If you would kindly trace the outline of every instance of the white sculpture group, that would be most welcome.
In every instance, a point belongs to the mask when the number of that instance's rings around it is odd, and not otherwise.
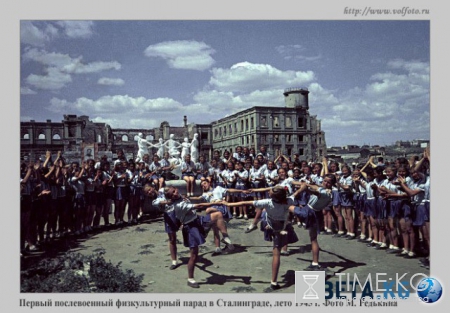
[[[199,154],[198,145],[199,145],[198,138],[198,133],[194,134],[193,141],[189,142],[188,138],[184,138],[183,143],[180,143],[173,139],[175,134],[170,134],[169,139],[165,142],[161,137],[158,143],[153,144],[143,138],[143,134],[139,133],[137,138],[138,146],[138,150],[137,155],[136,162],[142,160],[144,155],[149,153],[148,148],[156,148],[158,149],[156,153],[160,159],[162,159],[166,150],[169,154],[169,161],[173,164],[177,165],[180,164],[186,154],[191,154],[191,160],[195,163],[198,159]],[[181,148],[181,156],[179,151],[177,150]]]

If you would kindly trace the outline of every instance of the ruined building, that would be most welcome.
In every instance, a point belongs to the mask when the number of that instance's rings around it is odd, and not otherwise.
[[[95,123],[89,120],[89,116],[64,115],[64,119],[60,122],[53,122],[49,119],[45,122],[37,122],[33,120],[26,122],[21,122],[21,160],[32,160],[44,156],[47,149],[56,155],[57,151],[62,151],[65,158],[69,161],[80,161],[90,158],[96,158],[106,154],[110,160],[115,159],[117,149],[122,149],[128,159],[135,159],[137,150],[136,136],[141,132],[148,141],[155,143],[162,137],[166,142],[170,134],[174,134],[177,141],[182,142],[185,137],[192,139],[195,133],[199,134],[199,151],[210,158],[214,150],[219,150],[222,154],[225,150],[232,151],[238,146],[254,147],[257,152],[262,144],[272,156],[279,152],[289,156],[299,152],[301,159],[317,159],[326,154],[325,134],[321,129],[321,124],[317,117],[309,114],[308,90],[304,88],[291,88],[284,90],[285,106],[256,106],[236,113],[208,124],[188,124],[186,115],[182,127],[171,127],[168,122],[162,122],[158,128],[146,129],[114,129],[104,123]]]

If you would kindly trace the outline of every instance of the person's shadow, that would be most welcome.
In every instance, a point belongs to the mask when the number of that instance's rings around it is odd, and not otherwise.
[[[241,282],[245,285],[251,285],[251,276],[227,275],[217,273],[209,269],[208,268],[215,264],[210,259],[205,257],[205,256],[212,253],[211,252],[206,252],[198,255],[196,263],[196,267],[200,270],[206,273],[210,274],[210,276],[206,278],[204,282],[197,282],[201,285],[223,285],[228,282]],[[245,252],[247,251],[245,246],[235,245],[235,251],[228,253],[231,254]],[[189,257],[181,258],[180,259],[182,262],[187,264]],[[227,257],[227,255],[221,255],[217,257]],[[237,292],[239,292],[239,288],[237,288]]]

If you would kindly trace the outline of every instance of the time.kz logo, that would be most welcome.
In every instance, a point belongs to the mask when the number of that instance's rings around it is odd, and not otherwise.
[[[417,294],[419,298],[422,302],[429,303],[434,303],[436,302],[441,298],[443,290],[442,286],[438,280],[434,278],[428,277],[427,278],[423,278],[419,283],[417,287]]]

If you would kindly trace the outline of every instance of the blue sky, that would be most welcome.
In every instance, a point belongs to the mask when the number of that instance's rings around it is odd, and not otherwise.
[[[88,115],[93,122],[106,122],[113,128],[157,128],[163,120],[180,127],[186,114],[189,123],[207,123],[252,106],[284,106],[283,89],[291,87],[307,87],[310,92],[310,113],[321,119],[328,146],[352,144],[391,144],[398,140],[430,139],[430,22],[425,20],[377,20],[310,20],[147,20],[21,20],[20,25],[20,121],[62,120],[64,114]]]

